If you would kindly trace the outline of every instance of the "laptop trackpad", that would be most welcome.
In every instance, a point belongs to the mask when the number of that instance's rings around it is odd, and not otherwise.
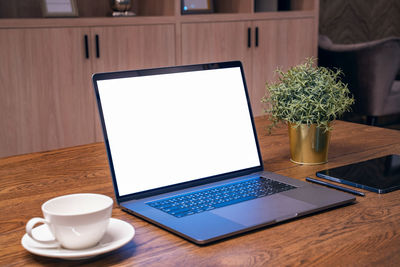
[[[217,209],[210,211],[215,214],[235,222],[248,226],[253,226],[270,222],[277,222],[298,216],[297,214],[307,210],[311,210],[317,207],[317,206],[279,194],[273,194],[275,195],[256,199]]]

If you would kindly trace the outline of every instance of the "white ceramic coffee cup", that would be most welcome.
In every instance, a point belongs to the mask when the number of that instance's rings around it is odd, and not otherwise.
[[[99,242],[106,232],[112,211],[113,201],[110,197],[98,194],[82,193],[84,194],[76,194],[66,195],[54,198],[47,201],[41,206],[44,218],[33,218],[29,220],[26,226],[26,231],[29,236],[36,241],[43,244],[53,244],[57,246],[61,246],[68,249],[82,249],[94,246]],[[41,240],[31,232],[35,227],[39,223],[48,225],[55,240],[47,241]]]

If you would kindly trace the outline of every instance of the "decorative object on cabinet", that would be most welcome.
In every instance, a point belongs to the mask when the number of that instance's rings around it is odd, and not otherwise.
[[[278,0],[255,0],[254,5],[255,12],[273,12],[278,10]]]
[[[111,0],[111,6],[113,10],[112,15],[114,17],[118,17],[133,16],[137,15],[133,12],[129,10],[132,6],[132,1],[130,0]]]
[[[184,14],[212,13],[214,10],[214,5],[213,0],[181,0],[181,13]]]
[[[323,67],[314,67],[315,61],[313,58],[308,58],[304,64],[294,66],[284,73],[281,69],[276,70],[279,76],[278,82],[266,84],[266,94],[261,101],[270,105],[265,112],[270,115],[270,119],[272,122],[271,128],[280,122],[285,122],[288,124],[291,155],[291,161],[300,164],[321,164],[327,162],[328,156],[328,149],[331,126],[331,122],[349,110],[354,101],[347,86],[340,80],[342,73],[340,69],[334,70]]]
[[[46,17],[77,17],[78,15],[78,9],[76,4],[76,0],[43,0],[42,2],[42,6],[43,16]]]

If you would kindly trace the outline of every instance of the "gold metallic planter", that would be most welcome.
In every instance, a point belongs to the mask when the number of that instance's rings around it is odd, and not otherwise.
[[[289,132],[291,161],[295,163],[302,164],[309,164],[309,165],[326,163],[328,160],[328,149],[330,137],[330,131],[325,132],[319,128],[314,125],[301,125],[294,128],[295,124],[288,123],[288,128]]]

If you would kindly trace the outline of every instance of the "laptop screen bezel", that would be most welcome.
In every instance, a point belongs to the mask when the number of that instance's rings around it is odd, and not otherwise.
[[[116,198],[118,204],[125,201],[144,198],[171,192],[192,187],[220,181],[250,174],[256,172],[262,171],[264,168],[255,125],[248,91],[242,64],[240,61],[232,61],[230,62],[224,62],[201,64],[169,67],[150,69],[135,70],[101,73],[97,73],[92,76],[93,83],[97,105],[105,144]],[[259,166],[244,169],[231,172],[198,179],[176,184],[126,195],[120,196],[118,188],[110,146],[106,128],[104,118],[99,91],[97,84],[98,81],[121,78],[135,77],[184,72],[226,68],[234,68],[239,67],[241,72],[247,103],[249,113],[259,160]]]

